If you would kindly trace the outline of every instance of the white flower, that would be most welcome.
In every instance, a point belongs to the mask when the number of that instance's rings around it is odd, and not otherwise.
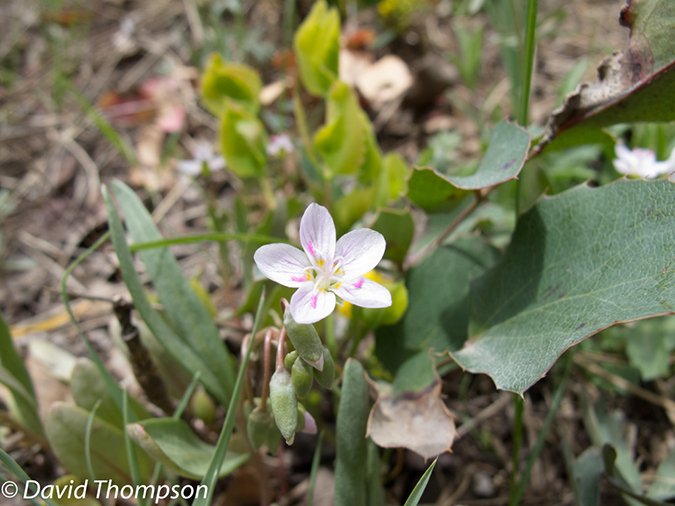
[[[632,150],[628,149],[625,145],[617,143],[615,146],[615,152],[618,158],[613,161],[616,170],[622,174],[641,177],[651,179],[664,174],[675,172],[675,150],[673,150],[669,159],[665,161],[657,161],[655,153],[651,150],[637,147]]]
[[[327,209],[313,202],[305,212],[300,223],[300,239],[304,252],[288,244],[272,244],[263,246],[255,252],[254,259],[260,271],[268,278],[282,285],[298,289],[291,298],[290,308],[294,321],[303,324],[314,323],[328,316],[334,309],[337,302],[346,301],[358,306],[372,308],[388,307],[392,304],[391,293],[381,285],[362,276],[376,267],[384,254],[386,243],[382,235],[370,229],[358,229],[345,234],[337,243],[334,223]]]
[[[195,176],[201,174],[205,163],[209,171],[215,171],[224,169],[226,165],[225,161],[223,157],[214,153],[212,145],[205,141],[197,141],[192,152],[194,159],[190,160],[183,160],[178,162],[178,170],[186,174]]]
[[[289,136],[284,134],[279,135],[275,135],[271,136],[270,141],[266,149],[268,155],[275,157],[282,157],[294,151],[294,146]]]

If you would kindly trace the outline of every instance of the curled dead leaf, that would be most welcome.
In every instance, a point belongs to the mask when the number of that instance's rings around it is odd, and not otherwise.
[[[418,392],[405,391],[394,399],[391,394],[392,389],[391,384],[370,382],[371,388],[377,392],[377,400],[371,411],[368,422],[367,434],[380,447],[405,447],[428,459],[450,450],[456,435],[454,417],[448,410],[441,397],[441,381],[437,377],[429,386]]]

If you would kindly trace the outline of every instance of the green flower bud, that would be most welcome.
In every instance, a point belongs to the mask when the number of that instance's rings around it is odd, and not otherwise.
[[[259,407],[252,411],[248,419],[247,424],[248,437],[253,447],[257,450],[264,444],[266,443],[271,430],[277,431],[271,426],[272,422],[272,418],[270,414],[267,410],[261,410]]]
[[[194,415],[208,425],[214,422],[216,406],[214,402],[206,391],[200,387],[194,393],[190,401],[191,410]]]
[[[323,348],[323,358],[324,366],[322,371],[314,371],[314,377],[321,386],[327,389],[332,388],[335,377],[335,364],[332,356],[330,352],[327,348]]]
[[[285,367],[289,370],[291,370],[295,362],[298,357],[298,353],[294,350],[287,354],[284,359],[284,363]]]
[[[298,396],[301,398],[305,397],[311,389],[313,382],[313,368],[301,359],[297,359],[293,365],[291,372],[292,382]]]
[[[270,381],[270,400],[275,422],[281,434],[289,445],[293,443],[297,422],[297,395],[292,383],[291,374],[284,368],[276,370]]]
[[[319,371],[323,369],[323,345],[319,336],[316,330],[312,324],[299,324],[294,321],[291,314],[290,308],[287,308],[284,314],[284,326],[290,340],[300,357]]]

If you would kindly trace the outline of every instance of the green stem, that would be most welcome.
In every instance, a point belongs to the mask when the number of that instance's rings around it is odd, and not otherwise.
[[[516,497],[517,476],[519,468],[519,458],[522,435],[522,427],[524,404],[524,400],[519,394],[515,394],[514,399],[515,415],[513,437],[512,472],[510,480],[509,506],[514,506]]]
[[[537,438],[534,448],[530,454],[515,493],[509,500],[509,506],[514,506],[518,504],[523,495],[535,463],[542,449],[551,425],[560,407],[561,403],[567,384],[571,368],[573,355],[569,352],[565,358],[566,362],[562,380],[556,390],[553,400],[546,417],[545,422]]]
[[[294,113],[298,131],[302,140],[306,155],[309,160],[313,165],[317,166],[317,156],[314,150],[314,146],[310,137],[305,110],[300,97],[300,91],[298,82],[297,81],[293,87],[293,99]]]
[[[528,0],[528,13],[525,52],[525,69],[518,121],[522,126],[527,127],[529,120],[529,102],[531,85],[534,63],[535,47],[536,21],[538,9],[538,0]],[[515,203],[516,219],[518,219],[520,212],[521,188],[521,178],[518,178],[516,185],[516,199]]]
[[[229,260],[227,242],[221,239],[218,244],[221,267],[221,274],[223,279],[226,297],[229,302],[233,301],[230,283],[232,270]],[[218,212],[214,192],[208,182],[204,188],[207,199],[207,210],[213,230],[219,233],[224,233],[224,228],[223,217]]]
[[[295,8],[296,0],[284,0],[284,10],[283,14],[282,37],[284,47],[289,47],[292,43],[293,33],[293,29],[295,14]]]
[[[229,233],[218,232],[212,233],[190,235],[132,244],[129,248],[131,252],[137,252],[143,250],[164,247],[179,244],[186,244],[198,242],[209,241],[240,240],[244,242],[254,242],[262,244],[277,243],[290,243],[283,239],[268,236],[243,233]]]
[[[325,320],[326,343],[329,350],[335,361],[339,360],[338,359],[337,352],[337,344],[335,336],[335,326],[334,313],[331,313]]]

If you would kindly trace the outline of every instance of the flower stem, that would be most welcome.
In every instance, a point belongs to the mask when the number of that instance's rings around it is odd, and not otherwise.
[[[266,402],[269,395],[270,368],[271,356],[270,349],[271,351],[271,340],[272,334],[271,330],[268,330],[265,335],[264,342],[264,371],[263,388],[261,398],[260,407],[263,412],[266,408]]]
[[[337,345],[335,335],[335,326],[334,313],[331,313],[325,320],[326,343],[329,350],[334,360],[338,360],[337,353]]]

